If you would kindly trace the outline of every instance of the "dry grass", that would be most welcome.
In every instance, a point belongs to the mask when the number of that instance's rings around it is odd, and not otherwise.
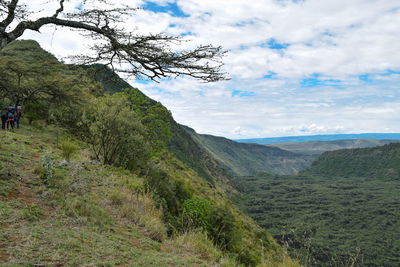
[[[154,201],[150,193],[133,193],[127,190],[117,191],[119,190],[113,190],[110,195],[110,199],[112,204],[119,209],[121,215],[136,224],[145,228],[149,237],[153,239],[159,241],[164,241],[167,237],[167,233],[166,228],[162,220],[162,211],[156,208]]]
[[[195,255],[199,257],[208,261],[218,263],[223,257],[222,252],[216,248],[212,242],[207,236],[206,234],[200,231],[190,231],[177,236],[173,239],[165,242],[163,248],[163,250],[170,253],[190,255]]]

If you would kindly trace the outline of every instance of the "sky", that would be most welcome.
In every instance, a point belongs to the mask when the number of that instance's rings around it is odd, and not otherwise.
[[[145,33],[165,33],[182,37],[190,41],[185,49],[201,44],[221,45],[228,52],[224,58],[224,69],[232,79],[228,81],[205,84],[189,78],[167,79],[157,83],[141,80],[128,80],[150,97],[164,104],[172,113],[176,121],[193,128],[198,132],[228,137],[234,139],[302,135],[379,132],[400,132],[400,1],[395,0],[223,0],[112,0],[115,5],[122,3],[144,8],[135,12],[124,26],[129,30]],[[27,32],[22,38],[36,40],[46,49],[60,58],[77,53],[89,53],[88,47],[89,41],[76,32],[51,26],[42,29],[41,33]],[[36,16],[51,9],[47,6],[56,3],[52,0],[25,1],[33,9],[37,9]],[[91,0],[84,6],[77,0],[67,2],[67,9],[90,8]]]

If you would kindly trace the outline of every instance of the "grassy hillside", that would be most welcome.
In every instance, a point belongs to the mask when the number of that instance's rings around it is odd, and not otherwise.
[[[134,266],[205,266],[217,263],[230,265],[233,261],[223,256],[206,237],[196,233],[190,233],[186,236],[180,236],[167,240],[166,226],[162,223],[162,211],[157,208],[150,194],[143,191],[144,178],[121,169],[100,165],[89,158],[89,154],[85,149],[78,152],[69,164],[64,163],[57,141],[58,130],[49,128],[39,130],[25,127],[17,132],[0,132],[2,142],[0,156],[0,266],[31,266],[36,265],[57,266],[86,266],[90,265],[113,266],[117,265]],[[50,175],[43,166],[48,163],[53,165]],[[197,238],[203,239],[205,243],[195,242]]]
[[[398,209],[400,184],[398,173],[399,163],[400,144],[390,144],[381,147],[343,150],[324,153],[311,167],[299,175],[291,176],[284,176],[260,175],[237,180],[237,185],[242,194],[236,201],[242,209],[276,237],[281,243],[289,245],[292,256],[301,259],[302,264],[316,266],[400,266],[400,210]]]
[[[386,144],[395,143],[399,142],[399,140],[387,140],[365,139],[351,139],[347,140],[323,141],[318,141],[298,143],[288,143],[272,144],[267,146],[273,146],[296,153],[310,155],[319,155],[327,151],[331,151],[344,149],[363,148],[381,146]]]
[[[62,76],[40,78],[64,81],[62,77],[69,77],[73,83],[60,89],[72,94],[76,90],[81,98],[77,99],[71,97],[67,103],[56,101],[46,95],[37,96],[44,111],[29,127],[25,120],[20,130],[1,132],[0,165],[0,263],[22,265],[52,265],[75,266],[79,265],[170,266],[297,266],[271,236],[235,207],[226,196],[232,186],[224,182],[230,179],[216,160],[193,141],[185,131],[180,132],[170,113],[159,103],[149,99],[137,90],[130,89],[123,93],[109,95],[99,90],[102,86],[96,82],[82,70],[56,62],[50,66],[62,69]],[[30,60],[24,53],[40,55],[43,51],[32,41],[13,42],[14,47],[30,43],[30,48],[13,55],[20,60]],[[33,109],[25,110],[25,117],[37,111]]]
[[[308,167],[311,164],[313,157],[293,153],[279,148],[247,143],[238,143],[226,138],[207,135],[198,134],[193,130],[187,127],[184,129],[190,134],[192,138],[222,164],[228,170],[235,175],[242,176],[253,175],[258,172],[265,172],[275,174],[293,174]]]
[[[358,149],[349,149],[327,152],[321,155],[319,159],[313,163],[311,167],[307,171],[307,173],[326,176],[353,177],[382,177],[399,178],[400,172],[400,143],[394,143],[378,147]]]

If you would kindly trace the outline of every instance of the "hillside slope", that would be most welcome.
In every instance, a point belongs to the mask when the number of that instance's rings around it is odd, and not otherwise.
[[[193,139],[211,154],[228,170],[235,175],[240,176],[244,176],[253,175],[259,172],[263,172],[275,174],[293,174],[308,167],[311,163],[314,157],[294,153],[279,148],[247,143],[238,143],[226,138],[209,135],[198,134],[192,129],[185,127],[185,130],[190,134]]]
[[[56,67],[62,70],[62,76],[43,78],[62,80],[65,74],[73,83],[73,88],[67,86],[62,90],[78,90],[81,102],[71,99],[69,103],[57,102],[43,94],[40,99],[44,112],[39,114],[29,127],[24,120],[21,129],[0,132],[2,143],[0,147],[0,262],[13,265],[45,265],[80,266],[84,265],[169,266],[298,266],[275,241],[272,237],[230,202],[226,194],[233,190],[229,183],[230,178],[216,160],[193,141],[187,133],[176,131],[176,124],[168,110],[159,103],[148,98],[139,91],[132,89],[125,92],[109,95],[101,91],[101,86],[82,69],[56,62],[49,67]],[[35,64],[40,65],[40,54],[44,52],[35,41],[16,41],[6,48],[19,60],[31,60],[23,54],[37,55]],[[118,143],[121,153],[117,155],[121,161],[106,161],[106,157],[95,153],[95,149],[114,144],[108,140]],[[121,145],[113,135],[122,136],[126,142]],[[103,138],[107,133],[107,141],[99,142],[94,138]],[[32,109],[25,112],[26,117],[38,110]],[[76,150],[76,154],[69,160],[69,153]],[[129,128],[133,121],[136,128]],[[125,161],[127,155],[134,155]],[[89,132],[90,138],[84,138]]]
[[[363,148],[381,146],[387,144],[400,142],[399,140],[389,140],[367,139],[350,139],[346,140],[324,141],[317,141],[298,143],[286,143],[272,144],[266,145],[276,147],[296,153],[304,154],[309,155],[319,155],[323,153],[323,152],[344,149]]]
[[[61,151],[57,145],[57,129],[38,130],[24,125],[24,129],[13,132],[0,132],[2,142],[0,157],[0,266],[31,266],[35,265],[58,266],[113,266],[117,265],[132,266],[192,266],[211,265],[213,261],[222,264],[232,262],[227,258],[221,261],[217,259],[223,255],[209,243],[211,250],[196,249],[194,245],[180,238],[167,240],[166,228],[161,219],[161,211],[157,209],[151,195],[142,192],[144,179],[126,171],[111,167],[103,166],[89,159],[87,151],[83,150],[69,163],[65,163],[61,156]],[[42,167],[45,161],[53,166],[50,174]]]
[[[370,148],[350,149],[346,149],[328,152],[323,153],[305,172],[316,175],[344,177],[381,177],[398,178],[400,174],[400,143],[393,143],[382,146]]]

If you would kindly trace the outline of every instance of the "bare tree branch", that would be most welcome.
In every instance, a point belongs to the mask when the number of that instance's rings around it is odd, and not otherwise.
[[[60,0],[60,4],[59,2],[60,5],[59,10],[58,8],[53,16],[54,17],[58,17],[58,15],[64,11],[64,4],[65,0]]]
[[[8,26],[15,20],[17,13],[28,13],[26,7],[18,5],[18,0],[0,0],[0,7],[7,7],[7,11],[0,9],[0,14],[6,12],[7,16],[0,24],[0,49],[12,41],[22,36],[26,30],[30,30],[39,32],[42,27],[48,25],[55,25],[80,31],[85,37],[97,41],[91,48],[97,53],[93,56],[81,55],[73,57],[84,64],[101,63],[109,66],[114,70],[122,72],[138,77],[142,77],[157,81],[163,78],[170,77],[175,78],[182,75],[189,76],[207,82],[212,82],[226,79],[226,75],[221,70],[222,64],[222,58],[225,53],[221,47],[215,47],[211,45],[202,45],[188,51],[180,51],[171,48],[184,42],[182,38],[163,34],[151,34],[143,35],[121,29],[117,25],[125,21],[137,9],[126,6],[117,8],[101,9],[81,9],[71,13],[65,13],[64,3],[69,0],[58,0],[59,7],[52,16],[39,18],[35,20],[24,19],[18,22],[14,29],[7,30]],[[94,2],[106,4],[112,3],[106,0],[87,0],[82,3]]]
[[[20,0],[12,0],[7,6],[8,12],[7,10],[8,14],[7,17],[2,21],[0,23],[0,29],[4,29],[11,24],[15,17],[15,10],[19,1]]]

